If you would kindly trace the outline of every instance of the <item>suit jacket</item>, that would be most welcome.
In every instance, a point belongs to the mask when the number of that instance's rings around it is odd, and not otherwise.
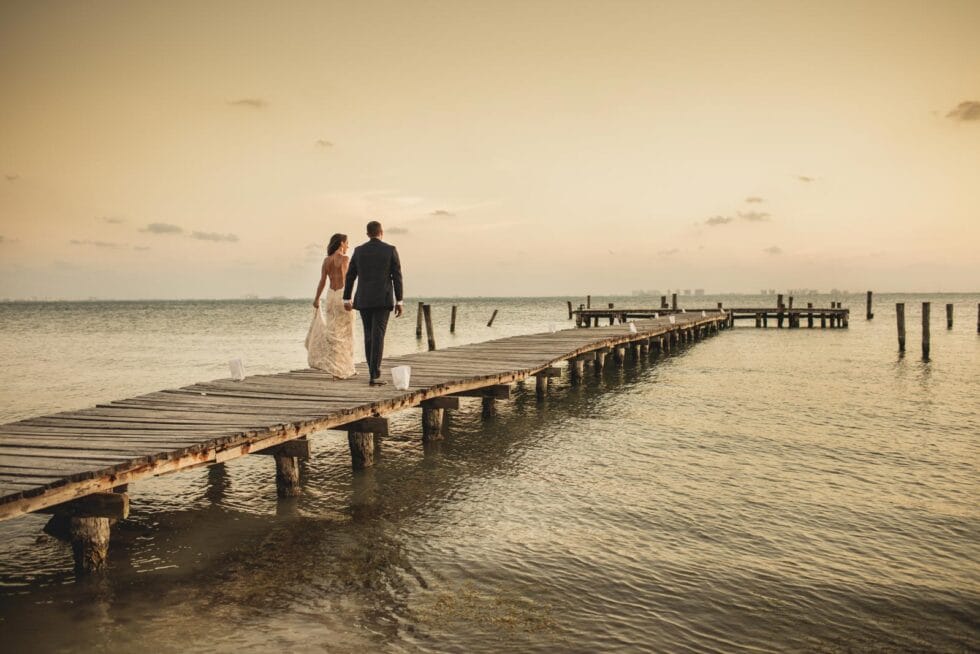
[[[393,309],[396,301],[403,301],[402,276],[399,257],[395,247],[376,238],[372,238],[367,242],[355,248],[350,260],[346,277],[343,297],[345,301],[351,299],[355,281],[357,281],[357,291],[353,298],[353,306],[357,309],[373,309],[382,308]]]

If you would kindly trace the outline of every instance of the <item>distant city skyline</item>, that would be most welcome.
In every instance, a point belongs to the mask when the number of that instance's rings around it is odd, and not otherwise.
[[[362,243],[366,221],[379,218],[401,254],[409,297],[630,295],[635,289],[705,289],[707,294],[797,288],[924,292],[980,291],[980,197],[975,184],[980,161],[980,2],[573,2],[291,2],[282,6],[231,1],[188,4],[99,2],[3,3],[0,12],[0,299],[312,297],[328,238],[336,231]]]

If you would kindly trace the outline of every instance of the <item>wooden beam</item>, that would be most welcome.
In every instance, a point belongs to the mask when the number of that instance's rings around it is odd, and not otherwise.
[[[458,397],[448,396],[442,396],[425,400],[420,403],[420,406],[425,409],[459,409],[459,401]]]
[[[562,373],[562,368],[558,367],[549,367],[541,370],[535,373],[534,372],[535,376],[548,377],[560,377]]]
[[[41,509],[39,513],[59,515],[70,517],[111,518],[118,519],[126,519],[129,514],[129,497],[127,493],[106,492],[88,495],[75,500]]]
[[[383,436],[388,436],[388,419],[380,417],[368,417],[350,423],[334,426],[329,429],[333,430],[371,434]]]
[[[255,452],[256,454],[267,455],[290,457],[302,459],[309,459],[311,455],[310,444],[309,440],[304,438],[285,442],[283,444]]]
[[[511,395],[511,387],[505,384],[488,386],[483,388],[457,392],[449,394],[452,397],[491,397],[497,399],[510,399]]]

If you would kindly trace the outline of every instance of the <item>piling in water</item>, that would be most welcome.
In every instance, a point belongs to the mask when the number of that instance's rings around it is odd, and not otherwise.
[[[677,297],[677,293],[673,293],[672,296],[672,309],[676,310],[678,308]]]
[[[947,328],[948,330],[953,328],[953,304],[949,302],[946,306],[946,314]]]
[[[899,351],[904,353],[905,349],[906,336],[905,323],[905,303],[896,303],[896,315],[899,347]]]
[[[567,301],[568,314],[568,318],[570,321],[573,317],[573,310],[572,303],[571,301]]]
[[[436,345],[431,316],[431,308],[429,304],[424,304],[423,307],[424,320],[428,342],[428,350],[432,351],[436,349]]]
[[[423,314],[423,302],[419,302],[418,305],[417,319],[416,330],[416,338],[420,340],[422,336]]]
[[[457,305],[452,305],[451,314],[450,333],[455,333],[456,320],[457,314]],[[569,311],[571,306],[569,302]]]
[[[866,319],[869,320],[873,319],[874,315],[872,308],[872,301],[873,293],[869,290],[867,293],[867,298]]]
[[[497,315],[498,311],[496,308],[487,324],[487,327],[491,327]]]
[[[930,325],[930,312],[931,304],[928,302],[922,302],[922,351],[923,359],[928,359],[930,352],[930,333],[929,329]]]

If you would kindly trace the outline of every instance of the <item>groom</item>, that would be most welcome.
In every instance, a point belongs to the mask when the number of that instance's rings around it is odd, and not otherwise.
[[[399,256],[395,247],[381,241],[383,230],[380,222],[372,221],[367,224],[367,235],[371,239],[355,249],[349,263],[343,295],[345,308],[348,312],[355,308],[359,310],[363,326],[366,356],[371,386],[379,386],[387,384],[380,379],[385,334],[390,312],[394,309],[395,317],[401,317],[403,309],[403,288]],[[358,280],[356,296],[351,300],[354,283]]]

